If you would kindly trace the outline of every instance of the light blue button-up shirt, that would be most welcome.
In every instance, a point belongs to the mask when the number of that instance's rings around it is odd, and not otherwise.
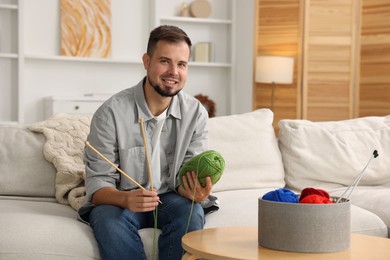
[[[145,188],[149,187],[149,177],[141,128],[139,121],[142,117],[145,122],[145,129],[149,154],[151,150],[151,139],[156,125],[156,121],[147,106],[143,89],[144,79],[135,86],[124,90],[116,94],[106,101],[96,112],[92,118],[90,132],[88,138],[89,143],[107,158]],[[160,139],[166,161],[162,163],[161,174],[167,174],[166,183],[167,191],[174,191],[180,183],[178,173],[181,166],[194,156],[208,149],[208,131],[207,127],[208,115],[206,110],[197,99],[181,91],[172,99],[162,131]],[[79,212],[81,216],[92,208],[91,197],[96,191],[104,187],[110,186],[122,190],[127,190],[138,188],[134,183],[122,176],[119,172],[90,149],[85,147],[84,158],[86,166],[86,202]]]

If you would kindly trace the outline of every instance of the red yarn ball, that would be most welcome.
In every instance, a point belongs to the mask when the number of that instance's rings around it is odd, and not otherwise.
[[[310,188],[306,188],[304,189],[303,189],[300,196],[300,200],[301,200],[306,197],[306,196],[315,194],[326,198],[330,199],[330,196],[328,192],[324,190],[320,189]]]
[[[325,197],[321,195],[316,194],[306,195],[303,199],[300,199],[300,203],[309,204],[331,204],[333,203],[330,199]]]

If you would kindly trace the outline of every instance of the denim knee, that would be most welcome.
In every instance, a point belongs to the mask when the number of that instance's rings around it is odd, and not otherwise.
[[[142,240],[138,233],[137,221],[131,216],[134,214],[126,209],[110,205],[100,205],[93,209],[90,215],[90,223],[99,246],[100,254],[103,259],[133,259],[146,259]]]

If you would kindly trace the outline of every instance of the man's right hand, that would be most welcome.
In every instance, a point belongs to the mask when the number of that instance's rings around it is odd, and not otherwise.
[[[133,212],[145,212],[154,210],[158,204],[159,198],[156,192],[147,190],[135,189],[137,190],[126,191],[126,201],[125,203],[127,208]]]
[[[158,204],[159,198],[156,192],[147,190],[138,189],[127,191],[120,191],[112,187],[105,187],[95,192],[92,197],[92,203],[96,205],[105,204],[113,205],[128,209],[133,212],[146,212],[154,210]]]

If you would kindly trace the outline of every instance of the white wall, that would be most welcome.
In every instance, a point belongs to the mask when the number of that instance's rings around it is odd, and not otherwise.
[[[70,97],[81,96],[87,93],[114,93],[131,86],[138,82],[145,73],[140,59],[145,49],[149,30],[148,18],[149,8],[149,1],[139,0],[112,0],[112,58],[117,59],[134,60],[139,63],[110,63],[79,61],[65,61],[58,58],[60,54],[60,0],[35,0],[33,1],[24,1],[24,52],[26,56],[24,70],[23,109],[24,113],[23,118],[26,123],[38,121],[45,119],[44,98],[50,96]]]
[[[255,0],[245,0],[243,1],[239,0],[237,6],[237,16],[236,18],[237,22],[236,43],[235,45],[237,49],[236,54],[236,75],[237,75],[234,89],[235,93],[233,101],[233,112],[238,114],[252,111],[252,105],[253,101],[252,97],[253,89],[253,62],[254,40]]]
[[[102,63],[82,62],[31,58],[31,56],[46,57],[58,56],[60,52],[60,0],[27,0],[25,4],[24,15],[24,51],[26,55],[24,70],[24,98],[23,103],[24,119],[26,123],[44,120],[44,98],[50,96],[69,96],[82,95],[86,93],[114,93],[137,83],[144,75],[142,63]],[[240,113],[252,111],[252,72],[253,42],[254,0],[239,0],[237,6],[236,20],[237,24],[236,41],[235,45],[237,49],[236,62],[236,80],[232,94],[232,107],[226,107],[230,104],[224,100],[218,100],[221,95],[218,88],[207,90],[207,94],[217,103],[217,116],[233,113]],[[113,58],[141,61],[141,57],[145,49],[150,26],[150,1],[140,0],[112,0],[112,54]],[[194,95],[199,93],[199,90],[190,84],[184,89],[189,93]],[[213,68],[207,73],[225,73],[225,69]],[[196,75],[197,68],[190,68],[189,83],[192,75]],[[207,82],[207,75],[204,75],[203,80]],[[210,81],[210,85],[216,83]],[[192,82],[197,80],[192,78]]]

